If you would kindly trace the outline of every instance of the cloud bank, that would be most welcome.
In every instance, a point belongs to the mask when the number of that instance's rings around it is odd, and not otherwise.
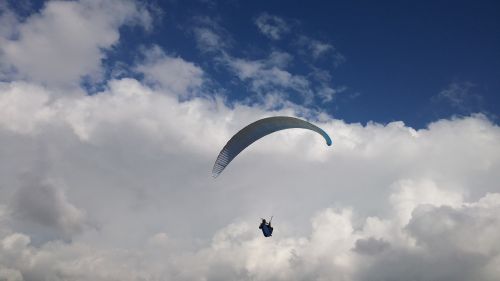
[[[41,21],[42,30],[59,15],[56,11],[67,9],[77,12],[87,29],[94,21],[109,29],[107,39],[80,47],[86,51],[73,53],[76,61],[89,59],[90,64],[63,77],[55,75],[73,63],[66,60],[63,67],[42,75],[24,67],[3,52],[2,64],[16,67],[15,75],[0,84],[0,260],[0,280],[498,280],[500,273],[499,210],[500,128],[480,113],[461,118],[437,120],[424,129],[416,130],[401,122],[353,124],[295,105],[284,106],[279,109],[226,101],[222,95],[197,95],[209,81],[203,68],[178,56],[169,56],[157,46],[147,50],[144,61],[136,64],[134,70],[144,74],[144,80],[130,77],[106,81],[102,91],[89,95],[81,88],[66,94],[61,93],[61,85],[74,85],[83,76],[97,71],[103,59],[101,50],[119,42],[118,28],[133,18],[126,9],[116,22],[100,22],[93,17],[83,17],[91,7],[107,7],[104,3],[93,1],[78,2],[49,2],[41,12],[16,27],[21,29],[33,22]],[[307,116],[332,135],[335,144],[328,148],[320,137],[303,130],[290,130],[271,135],[246,150],[215,180],[210,177],[213,161],[227,139],[245,125],[259,118],[275,115]],[[274,215],[275,233],[272,239],[263,239],[258,231],[259,218]],[[266,61],[259,61],[258,67],[268,71],[287,64],[287,57],[277,53]],[[13,49],[28,56],[32,53],[22,45],[38,36],[21,39],[3,39],[20,46]],[[34,59],[35,69],[42,69],[47,62]],[[133,7],[134,3],[124,2],[118,7]]]

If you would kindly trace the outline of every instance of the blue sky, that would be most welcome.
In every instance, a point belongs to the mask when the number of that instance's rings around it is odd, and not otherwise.
[[[211,29],[216,24],[227,53],[236,58],[252,60],[266,59],[272,51],[290,54],[290,63],[283,69],[294,75],[300,75],[309,80],[315,99],[306,105],[348,122],[362,122],[373,121],[383,123],[400,120],[415,128],[425,127],[431,121],[445,117],[484,113],[496,122],[500,100],[500,50],[500,4],[496,1],[473,2],[469,1],[387,1],[368,3],[361,1],[309,1],[307,5],[300,1],[287,1],[286,5],[279,1],[156,1],[149,4],[158,12],[153,29],[148,32],[136,27],[123,27],[121,42],[107,53],[108,70],[114,69],[117,60],[131,65],[138,58],[139,48],[156,44],[168,53],[199,65],[207,74],[212,83],[212,92],[223,92],[230,102],[251,97],[257,93],[248,87],[248,81],[242,81],[214,59],[214,54],[197,47],[194,29],[210,21]],[[277,39],[271,39],[259,30],[255,20],[263,15],[279,18],[288,29]],[[325,103],[317,96],[319,80],[312,77],[319,71],[329,76],[325,84],[338,92]],[[313,41],[331,46],[324,54],[315,59],[306,45]],[[302,97],[289,88],[279,89],[287,100],[300,104],[306,103]],[[42,7],[41,2],[31,5],[34,10]]]
[[[0,0],[0,280],[131,280],[344,280],[348,281],[409,280],[500,281],[500,195],[499,65],[499,2],[420,1],[362,2],[225,1],[57,0],[45,2]],[[282,115],[306,118],[328,133],[334,144],[327,147],[321,137],[306,130],[284,130],[261,139],[240,153],[216,180],[210,175],[217,156],[228,140],[245,125],[265,117]],[[273,237],[265,240],[258,228],[260,218],[273,216]]]

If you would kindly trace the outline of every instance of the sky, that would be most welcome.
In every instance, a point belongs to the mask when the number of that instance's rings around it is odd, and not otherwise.
[[[307,1],[136,1],[132,0],[24,1],[0,1],[0,236],[0,280],[353,280],[500,280],[500,132],[498,115],[500,83],[500,4],[496,1],[377,1]],[[319,135],[303,130],[287,130],[267,136],[241,153],[216,180],[211,177],[212,165],[227,140],[245,125],[261,118],[280,115],[295,116],[312,122],[327,131],[334,141],[330,148]],[[257,227],[261,218],[273,215],[274,237],[263,238]]]

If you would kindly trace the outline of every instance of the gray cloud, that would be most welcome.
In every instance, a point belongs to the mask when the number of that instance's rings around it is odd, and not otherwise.
[[[70,240],[75,235],[81,233],[88,224],[85,216],[85,212],[79,209],[70,203],[62,189],[49,180],[43,180],[36,176],[24,175],[23,184],[17,189],[10,203],[10,212],[15,224],[12,228],[28,233],[35,233],[41,241],[47,240],[58,239]]]
[[[378,254],[386,250],[390,247],[389,243],[381,239],[378,239],[371,237],[367,239],[360,239],[356,241],[354,251],[355,251],[361,254],[372,255]]]
[[[421,205],[414,210],[412,218],[405,229],[409,236],[415,239],[416,244],[412,246],[411,244],[404,248],[391,249],[373,259],[373,262],[367,270],[361,274],[361,280],[390,280],[399,279],[403,276],[409,276],[413,279],[424,280],[496,280],[498,275],[497,267],[500,253],[497,235],[500,225],[498,217],[500,198],[498,193],[487,195],[478,201],[471,203],[465,203],[458,207],[425,205]]]

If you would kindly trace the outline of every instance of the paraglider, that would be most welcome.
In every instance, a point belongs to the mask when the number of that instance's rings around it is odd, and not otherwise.
[[[261,229],[265,237],[269,237],[272,236],[273,228],[271,225],[271,222],[273,217],[272,216],[268,224],[265,219],[262,218],[262,221],[260,225],[259,224],[259,229]]]
[[[274,132],[286,129],[297,128],[307,129],[315,132],[321,135],[325,140],[328,146],[332,145],[332,140],[326,132],[320,128],[306,121],[293,117],[279,116],[261,119],[248,125],[235,134],[226,144],[220,152],[213,166],[212,175],[215,178],[219,176],[221,172],[225,169],[234,158],[247,147],[256,141],[265,136]],[[272,216],[268,224],[264,218],[259,226],[263,233],[264,237],[271,237],[273,232],[273,228],[271,225]]]
[[[281,130],[295,128],[301,128],[311,130],[323,136],[328,146],[332,145],[332,140],[326,132],[320,128],[306,121],[294,117],[280,116],[272,117],[261,119],[245,127],[233,136],[226,144],[220,152],[213,167],[212,174],[214,178],[218,177],[220,174],[235,157],[248,146],[259,139],[267,135]]]

